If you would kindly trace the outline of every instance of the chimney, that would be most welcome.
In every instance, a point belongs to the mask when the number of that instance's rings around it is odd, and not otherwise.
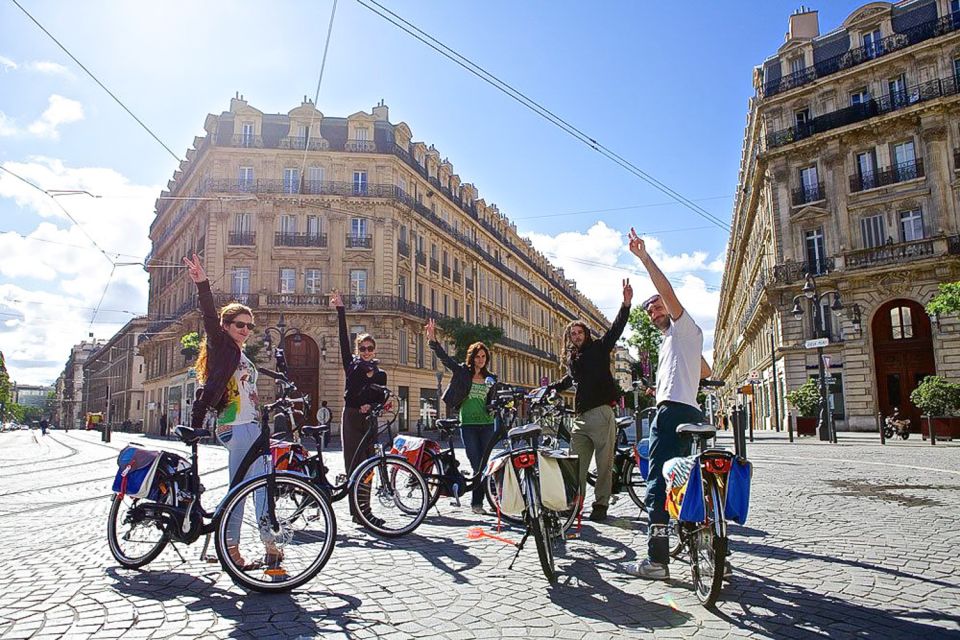
[[[787,41],[798,39],[811,39],[817,37],[819,33],[818,12],[801,5],[798,10],[791,15],[789,21],[789,29],[787,35]]]
[[[376,120],[385,122],[389,121],[389,110],[382,99],[381,99],[380,103],[372,109],[372,112],[376,119]]]
[[[230,112],[236,112],[238,107],[243,106],[247,106],[247,102],[245,101],[243,96],[237,92],[234,98],[231,99],[230,104]]]

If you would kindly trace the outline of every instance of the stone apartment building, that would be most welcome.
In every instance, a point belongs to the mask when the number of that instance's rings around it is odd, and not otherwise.
[[[829,400],[838,429],[876,430],[877,411],[887,414],[896,406],[919,426],[919,413],[908,396],[926,374],[960,377],[960,348],[956,318],[929,318],[923,309],[941,282],[960,279],[960,223],[958,196],[960,169],[960,1],[914,0],[898,3],[875,2],[864,5],[827,33],[821,34],[816,11],[801,10],[790,17],[785,43],[753,72],[756,95],[749,101],[734,216],[716,328],[715,375],[728,381],[724,403],[746,402],[756,427],[782,425],[788,410],[783,395],[818,373],[817,353],[804,345],[815,336],[827,337]],[[822,300],[821,325],[814,327],[812,305],[802,296],[794,314],[794,301],[811,275],[819,292],[838,291],[843,309],[837,309],[833,294]],[[735,398],[735,389],[751,381],[753,395]]]
[[[485,203],[474,185],[464,182],[436,148],[415,140],[406,123],[391,124],[386,104],[345,117],[327,117],[307,100],[286,114],[264,114],[239,96],[231,100],[229,111],[206,117],[204,138],[199,136],[157,202],[157,214],[151,229],[149,316],[153,320],[141,345],[146,367],[146,428],[156,431],[160,414],[167,413],[170,425],[186,419],[195,387],[192,360],[180,354],[179,336],[200,327],[194,286],[180,266],[181,257],[195,250],[202,255],[218,304],[237,299],[256,310],[257,344],[263,339],[262,329],[283,321],[300,332],[285,339],[286,358],[298,386],[316,400],[327,400],[337,417],[342,404],[342,375],[335,314],[328,306],[328,292],[334,288],[344,292],[351,333],[366,331],[377,337],[378,355],[400,404],[400,427],[407,430],[436,405],[438,390],[450,377],[429,351],[422,328],[428,316],[501,326],[505,338],[493,348],[491,368],[508,382],[533,386],[542,378],[558,377],[562,329],[568,321],[581,317],[598,330],[609,322],[566,276],[517,234],[515,226],[492,204]],[[263,380],[263,393],[269,398],[271,386]],[[257,356],[266,363],[266,349]]]
[[[81,428],[84,423],[84,364],[91,354],[104,344],[103,339],[94,339],[91,333],[89,341],[85,340],[73,346],[65,366],[56,383],[56,407],[54,423],[63,428]]]
[[[138,350],[138,341],[149,323],[145,317],[139,317],[131,320],[86,359],[83,365],[84,375],[84,412],[103,412],[105,421],[117,429],[128,419],[135,428],[142,424],[144,410],[143,385],[145,370],[143,359]]]

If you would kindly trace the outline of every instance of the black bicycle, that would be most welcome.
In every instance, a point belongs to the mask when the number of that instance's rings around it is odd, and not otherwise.
[[[612,470],[613,476],[611,491],[611,505],[616,503],[620,493],[625,490],[638,508],[645,509],[644,497],[645,493],[645,479],[641,467],[641,443],[639,439],[633,444],[629,443],[626,433],[634,424],[634,418],[630,416],[616,417],[617,433],[617,446]],[[587,475],[587,483],[595,488],[597,477],[596,465],[593,461]]]
[[[189,461],[172,452],[129,447],[121,453],[116,492],[108,517],[107,538],[112,555],[125,568],[140,568],[158,557],[168,542],[190,544],[206,535],[201,557],[205,560],[210,536],[214,536],[216,554],[223,568],[237,584],[256,591],[281,592],[301,586],[318,574],[330,558],[336,540],[336,521],[328,496],[301,474],[278,472],[270,457],[270,415],[275,412],[290,412],[295,404],[305,400],[289,397],[286,387],[276,401],[261,407],[260,436],[238,469],[234,484],[212,514],[200,502],[205,489],[200,480],[198,468],[198,441],[211,435],[209,431],[180,425],[173,429],[178,438],[192,448]],[[267,474],[237,483],[256,461],[266,457],[268,469]],[[254,556],[259,559],[249,561],[242,559],[241,550]],[[135,478],[141,483],[134,488],[129,481]]]

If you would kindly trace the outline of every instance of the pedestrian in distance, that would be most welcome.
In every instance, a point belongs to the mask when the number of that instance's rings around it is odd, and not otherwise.
[[[483,342],[473,342],[467,349],[465,362],[459,363],[445,352],[443,347],[436,339],[436,322],[431,317],[424,328],[430,347],[437,357],[452,374],[451,380],[441,397],[447,409],[447,415],[458,414],[461,426],[461,437],[474,474],[479,473],[483,455],[495,434],[494,418],[487,409],[486,400],[489,389],[497,380],[496,376],[488,370],[490,359],[489,350]],[[471,506],[473,513],[483,516],[484,485],[479,481],[472,491]]]
[[[159,420],[159,426],[160,434],[162,438],[167,438],[167,417],[166,413],[161,413]]]
[[[330,296],[330,306],[336,309],[338,318],[339,338],[342,363],[345,375],[344,407],[341,419],[341,437],[346,473],[349,477],[358,465],[373,455],[374,434],[370,433],[367,417],[372,405],[383,400],[382,392],[376,388],[387,385],[387,373],[379,368],[379,362],[376,358],[376,340],[368,333],[357,334],[353,350],[351,347],[343,300],[339,292],[333,291]],[[368,522],[380,520],[370,513],[369,492],[360,491],[358,499],[358,507],[363,513]],[[352,513],[354,522],[362,523],[357,513]]]
[[[48,426],[49,424],[46,418],[42,418],[39,423],[41,434],[45,436],[47,431]]]
[[[206,337],[200,348],[195,365],[198,384],[202,386],[202,391],[192,405],[191,426],[195,429],[204,428],[209,408],[215,408],[217,415],[215,433],[218,440],[227,449],[231,488],[246,479],[267,473],[266,457],[261,456],[250,466],[244,478],[237,477],[238,471],[251,448],[256,445],[261,433],[259,422],[259,399],[257,391],[258,369],[244,353],[244,346],[255,327],[253,312],[250,308],[237,302],[228,303],[217,313],[208,278],[197,254],[193,254],[193,258],[184,258],[190,279],[196,284]],[[258,563],[244,561],[239,548],[242,508],[227,524],[227,551],[239,567],[254,568]],[[272,568],[278,569],[284,555],[272,540],[265,539],[262,533],[265,551],[262,563]],[[262,517],[263,500],[256,500],[257,521]]]
[[[596,460],[597,478],[595,485],[595,497],[589,517],[591,521],[602,522],[606,519],[612,488],[617,429],[613,406],[617,401],[621,392],[611,372],[610,363],[611,354],[626,325],[631,307],[633,291],[628,278],[622,281],[623,302],[617,315],[608,331],[598,339],[594,339],[587,324],[579,319],[568,324],[564,332],[566,376],[547,386],[550,390],[560,392],[577,383],[574,410],[576,414],[571,432],[571,450],[578,456],[580,496],[585,495],[586,479],[592,458]]]
[[[700,380],[709,377],[711,370],[702,356],[703,333],[679,301],[672,286],[646,250],[644,242],[631,227],[629,238],[630,251],[641,261],[658,293],[644,301],[642,305],[653,323],[665,336],[659,351],[656,388],[657,409],[650,429],[649,450],[649,467],[645,500],[648,516],[648,557],[641,562],[626,564],[627,573],[647,579],[664,580],[669,579],[669,515],[666,508],[666,482],[662,474],[664,463],[671,458],[686,455],[689,451],[689,442],[679,438],[675,430],[680,424],[703,422],[703,417],[696,399]]]

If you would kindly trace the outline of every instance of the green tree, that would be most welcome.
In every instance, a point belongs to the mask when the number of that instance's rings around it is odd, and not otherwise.
[[[199,352],[201,344],[201,338],[199,333],[195,331],[183,335],[180,339],[181,347],[182,345],[181,353],[189,358],[196,356]]]
[[[456,350],[454,358],[459,361],[464,361],[466,357],[466,352],[469,345],[475,342],[482,342],[489,347],[503,339],[503,330],[493,325],[481,325],[468,323],[458,318],[446,318],[436,322],[446,335],[453,339]]]
[[[951,283],[941,283],[939,286],[939,292],[926,306],[926,312],[930,315],[956,313],[960,312],[960,281]]]
[[[6,406],[6,417],[10,420],[17,423],[23,423],[24,419],[25,409],[22,405],[15,403],[8,403]]]
[[[2,352],[0,352],[0,419],[5,418],[4,413],[8,410],[12,400],[11,393],[9,375],[5,366],[5,360]]]
[[[653,323],[645,310],[638,306],[632,309],[628,321],[631,331],[631,336],[627,339],[627,343],[639,351],[641,363],[641,375],[647,377],[649,381],[655,380],[660,347],[663,341],[663,334]],[[645,358],[647,364],[643,363]]]

